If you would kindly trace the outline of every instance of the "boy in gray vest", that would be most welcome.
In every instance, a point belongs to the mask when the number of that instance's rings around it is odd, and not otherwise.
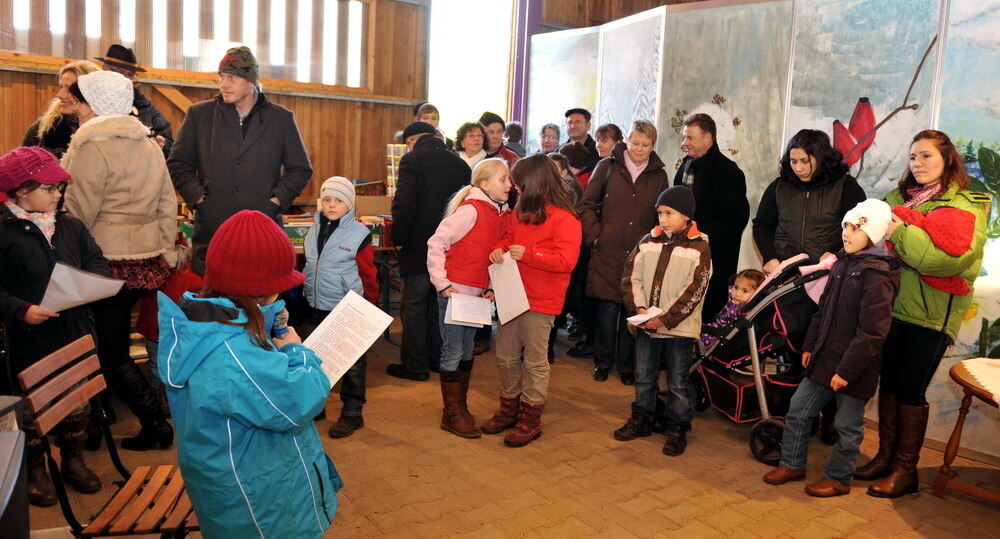
[[[351,289],[374,303],[379,295],[379,290],[370,230],[355,219],[355,191],[353,183],[345,177],[334,176],[324,181],[313,225],[305,237],[305,252],[306,256],[304,294],[313,312],[314,323],[318,325]],[[329,435],[334,438],[346,437],[363,426],[362,408],[365,403],[366,356],[363,355],[341,379],[340,397],[343,405],[339,419],[329,428]]]

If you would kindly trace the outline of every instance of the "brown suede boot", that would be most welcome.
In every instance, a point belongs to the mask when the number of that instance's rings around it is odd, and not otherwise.
[[[917,465],[926,430],[929,412],[929,406],[910,406],[900,405],[899,410],[899,430],[891,473],[884,478],[874,482],[868,488],[868,494],[876,497],[891,498],[896,498],[908,493],[916,493],[919,488],[919,479],[917,471]]]
[[[512,447],[523,447],[539,437],[542,433],[540,418],[546,404],[533,405],[521,400],[518,414],[518,421],[514,428],[505,436],[504,441],[505,445]]]
[[[854,473],[854,478],[858,480],[871,481],[885,477],[892,470],[892,457],[895,447],[898,425],[898,407],[895,396],[881,391],[879,395],[878,412],[879,447],[875,456],[866,464],[857,468]]]
[[[458,379],[457,373],[453,372],[442,371],[440,375],[442,396],[444,406],[441,424],[442,429],[464,438],[478,438],[482,436],[480,429],[463,414],[461,401],[462,393],[461,383]]]
[[[475,420],[468,407],[467,399],[470,383],[473,361],[465,361],[459,363],[459,370],[457,374],[461,389],[461,397],[460,401],[463,414],[467,421],[474,424]]]
[[[517,416],[520,403],[519,398],[510,399],[500,395],[500,407],[489,420],[480,425],[481,431],[487,434],[497,434],[517,424]]]
[[[28,475],[27,479],[28,497],[30,504],[41,507],[52,506],[58,502],[55,489],[46,469],[46,459],[41,440],[36,438],[32,440],[30,436],[27,445],[27,455]]]

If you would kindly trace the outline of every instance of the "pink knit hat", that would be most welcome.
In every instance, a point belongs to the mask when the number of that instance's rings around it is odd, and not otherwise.
[[[19,147],[0,157],[0,200],[6,200],[6,193],[17,188],[27,181],[35,181],[43,185],[50,185],[70,180],[71,176],[60,164],[53,154],[39,147]]]
[[[214,234],[209,244],[206,257],[205,285],[217,292],[229,295],[258,297],[267,296],[285,291],[301,284],[306,279],[303,274],[295,270],[296,256],[288,236],[272,219],[257,210],[242,210],[225,221]]]

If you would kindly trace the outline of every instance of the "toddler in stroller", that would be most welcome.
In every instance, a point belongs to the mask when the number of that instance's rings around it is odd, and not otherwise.
[[[782,418],[787,412],[792,395],[801,381],[800,348],[801,336],[809,319],[798,314],[797,301],[784,301],[790,296],[805,296],[803,288],[806,283],[825,275],[825,270],[800,277],[799,268],[808,263],[808,257],[803,254],[784,261],[772,274],[762,281],[750,298],[736,309],[736,314],[726,325],[714,324],[703,328],[708,334],[699,347],[700,357],[693,370],[696,395],[696,408],[702,410],[712,407],[736,423],[758,422],[751,433],[750,447],[757,460],[774,465],[778,462],[783,424],[771,418]]]

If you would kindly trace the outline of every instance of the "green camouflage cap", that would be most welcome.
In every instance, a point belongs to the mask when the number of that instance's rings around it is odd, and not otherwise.
[[[256,85],[259,79],[259,67],[256,59],[248,47],[244,46],[241,46],[228,49],[224,58],[220,61],[218,72],[231,74],[242,78]]]

